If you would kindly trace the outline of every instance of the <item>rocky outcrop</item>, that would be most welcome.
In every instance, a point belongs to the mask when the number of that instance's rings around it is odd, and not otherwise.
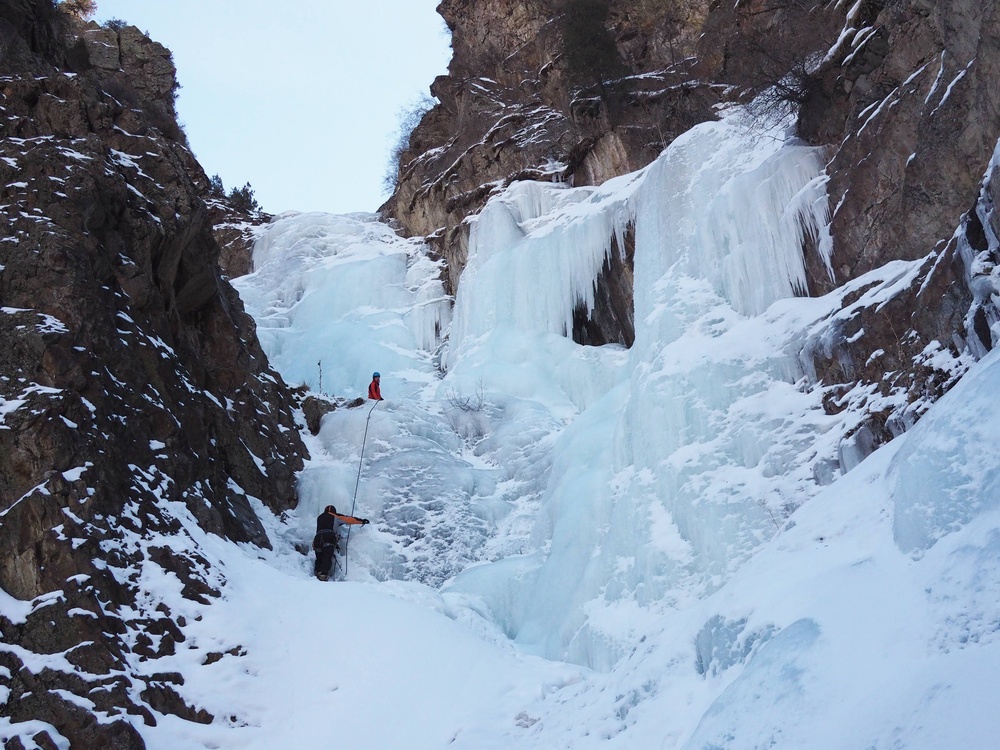
[[[6,696],[0,714],[31,733],[7,746],[67,742],[74,747],[141,748],[134,721],[153,723],[165,712],[193,721],[211,720],[199,707],[187,705],[155,663],[185,640],[185,619],[145,589],[151,580],[176,579],[182,599],[202,606],[218,596],[225,581],[198,550],[197,535],[205,532],[261,546],[270,545],[257,511],[279,512],[295,504],[294,475],[304,456],[287,389],[265,359],[241,302],[217,269],[219,250],[204,199],[208,180],[188,149],[173,113],[174,71],[168,52],[129,26],[117,31],[71,23],[44,0],[5,3],[0,18],[0,335],[0,584],[10,597],[0,609],[0,690]]]
[[[898,285],[891,297],[843,316],[816,358],[817,378],[842,390],[835,408],[851,407],[865,415],[851,439],[867,446],[860,455],[905,430],[960,377],[968,365],[996,343],[988,323],[997,316],[983,288],[995,286],[989,279],[997,249],[982,228],[992,214],[992,183],[982,184],[1000,135],[1000,7],[971,0],[913,1],[888,4],[862,3],[846,19],[840,40],[818,72],[800,116],[802,134],[815,142],[832,144],[828,173],[834,244],[831,273],[814,261],[810,269],[812,294],[826,293],[894,260],[920,264],[910,283]]]
[[[320,393],[307,393],[304,387],[299,387],[303,389],[300,393],[302,397],[302,410],[307,428],[312,435],[319,434],[322,420],[325,415],[334,411],[339,408],[357,408],[365,404],[365,400],[359,397],[351,400],[335,397]]]
[[[825,67],[820,86],[803,113],[804,134],[816,141],[837,144],[829,165],[831,202],[835,209],[832,229],[837,242],[833,263],[834,279],[813,273],[816,289],[821,292],[896,258],[911,259],[925,256],[950,238],[964,213],[970,209],[1000,133],[1000,41],[1000,9],[994,4],[968,0],[916,1],[879,8],[874,4],[864,5],[849,23],[859,31],[849,35]]]
[[[508,0],[486,3],[475,0],[445,0],[438,8],[452,32],[453,55],[448,75],[437,78],[430,90],[439,101],[411,135],[408,151],[402,154],[396,191],[381,211],[399,221],[407,234],[427,237],[448,262],[447,287],[453,292],[466,262],[468,231],[464,218],[479,211],[489,197],[518,179],[563,181],[578,185],[595,184],[648,164],[674,138],[697,123],[714,118],[713,107],[725,87],[703,83],[693,74],[691,57],[699,23],[707,11],[708,2],[690,2],[681,10],[659,2],[613,3],[610,21],[622,55],[631,70],[610,92],[573,86],[564,61],[559,16],[561,4],[555,0]]]
[[[634,309],[632,305],[635,244],[634,232],[630,230],[624,236],[624,247],[619,249],[617,238],[613,238],[611,248],[595,284],[595,303],[592,310],[588,310],[582,302],[574,309],[572,339],[579,344],[597,346],[613,343],[631,347],[635,339]]]
[[[272,216],[260,211],[245,211],[235,206],[232,201],[220,196],[210,196],[206,201],[214,238],[219,248],[218,265],[226,278],[236,278],[250,273],[253,269],[253,246],[272,220]]]

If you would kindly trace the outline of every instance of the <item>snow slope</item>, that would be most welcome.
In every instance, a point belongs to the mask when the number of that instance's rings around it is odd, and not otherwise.
[[[534,659],[482,639],[442,613],[443,603],[430,589],[399,583],[377,587],[352,582],[323,586],[305,572],[298,555],[252,556],[248,547],[241,556],[217,539],[201,540],[222,565],[228,580],[224,601],[203,609],[201,619],[187,628],[188,648],[162,665],[185,674],[184,697],[216,715],[215,723],[204,726],[164,716],[156,729],[144,732],[148,748],[271,748],[280,747],[427,748],[444,747],[476,725],[478,718],[505,705],[508,712],[550,690],[579,679],[579,669]],[[224,654],[220,660],[204,666],[206,653]]]
[[[300,477],[301,506],[286,518],[268,521],[274,552],[240,548],[189,530],[225,581],[222,600],[192,612],[172,668],[186,676],[177,692],[217,717],[204,727],[167,717],[141,730],[152,748],[318,746],[357,748],[857,748],[918,750],[997,747],[1000,673],[1000,515],[995,446],[1000,442],[1000,354],[988,354],[909,432],[843,475],[837,448],[851,415],[827,416],[799,353],[854,291],[878,299],[913,277],[910,264],[893,263],[824,299],[801,298],[803,232],[827,255],[825,182],[818,153],[777,133],[751,142],[731,119],[693,128],[644,171],[592,188],[518,183],[492,200],[473,227],[469,261],[452,314],[426,247],[397,237],[370,216],[292,215],[275,222],[256,248],[254,273],[236,282],[275,366],[289,379],[344,398],[362,394],[373,370],[380,370],[386,403],[328,413],[310,447],[314,458]],[[580,347],[564,336],[576,299],[592,300],[591,286],[615,235],[635,223],[635,346]],[[351,536],[346,581],[319,584],[297,546],[309,541],[315,515],[328,502],[373,520]],[[163,586],[156,594],[181,613],[194,606]]]

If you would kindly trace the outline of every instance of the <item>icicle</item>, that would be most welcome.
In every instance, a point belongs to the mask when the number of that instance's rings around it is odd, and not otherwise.
[[[513,183],[501,196],[490,201],[475,222],[471,233],[468,265],[462,277],[456,302],[455,317],[446,361],[452,361],[465,342],[476,340],[499,326],[507,325],[525,331],[543,331],[566,336],[572,331],[574,309],[581,303],[590,311],[594,306],[595,282],[616,238],[619,249],[624,249],[624,235],[632,215],[628,200],[641,181],[641,172],[607,182],[601,187],[568,188],[562,185],[536,182]]]

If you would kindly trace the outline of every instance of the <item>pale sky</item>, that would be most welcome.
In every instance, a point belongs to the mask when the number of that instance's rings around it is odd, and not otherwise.
[[[192,148],[208,175],[220,174],[227,191],[249,181],[262,208],[272,214],[288,210],[335,212],[375,211],[384,200],[382,182],[390,149],[395,140],[400,111],[427,92],[435,76],[445,73],[450,55],[448,30],[435,10],[438,0],[173,0],[98,0],[97,22],[118,18],[136,26],[172,50],[181,87],[177,108]]]

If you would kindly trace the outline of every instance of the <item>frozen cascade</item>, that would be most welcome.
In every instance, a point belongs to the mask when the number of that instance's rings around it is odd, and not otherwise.
[[[350,546],[359,571],[380,578],[416,578],[435,585],[478,558],[498,510],[492,506],[497,470],[472,455],[465,455],[465,444],[449,421],[449,414],[431,397],[439,381],[435,353],[450,322],[451,303],[440,281],[439,264],[429,259],[424,242],[402,239],[372,214],[339,215],[294,214],[276,220],[254,247],[254,273],[233,281],[257,323],[260,340],[272,363],[291,384],[302,382],[319,391],[321,365],[323,392],[349,398],[365,394],[372,372],[380,369],[386,402],[368,417],[370,408],[338,409],[325,417],[312,462],[299,478],[301,504],[293,519],[302,542],[311,540],[313,519],[323,506],[333,504],[342,510],[351,510],[363,435],[368,427],[363,480],[357,496],[357,513],[380,519],[382,531],[356,535]],[[518,465],[516,451],[510,451],[511,465]],[[507,488],[514,493],[524,483]]]
[[[635,342],[621,378],[579,405],[586,410],[558,439],[552,472],[533,534],[534,556],[519,563],[473,568],[448,588],[501,624],[507,634],[530,651],[606,670],[629,647],[620,634],[641,628],[658,609],[716,589],[816,488],[814,466],[833,452],[823,435],[833,422],[821,412],[816,396],[798,388],[801,315],[823,316],[822,305],[781,305],[804,287],[803,242],[807,237],[826,259],[829,253],[823,164],[820,151],[775,137],[750,142],[740,126],[724,121],[699,126],[677,139],[651,167],[593,189],[515,186],[489,205],[476,225],[468,276],[463,276],[448,357],[454,363],[504,329],[564,331],[576,300],[586,298],[615,234],[635,221]]]
[[[451,306],[440,282],[440,266],[429,259],[425,243],[400,238],[373,215],[295,214],[277,219],[254,247],[254,273],[233,281],[256,322],[263,348],[286,380],[319,389],[319,366],[322,362],[322,391],[347,398],[364,394],[373,369],[381,371],[384,402],[369,416],[370,406],[338,409],[324,417],[321,432],[310,449],[313,459],[299,476],[300,506],[290,519],[301,542],[309,542],[314,516],[328,503],[347,510],[352,508],[363,436],[368,431],[356,511],[378,522],[351,540],[351,577],[416,580],[436,586],[477,560],[496,560],[525,551],[538,501],[550,467],[552,437],[564,428],[564,417],[579,412],[567,395],[541,403],[534,400],[552,373],[530,363],[545,348],[552,371],[565,372],[568,392],[587,392],[593,371],[608,371],[600,363],[611,361],[620,370],[623,353],[586,350],[555,334],[542,334],[545,345],[517,335],[495,337],[492,346],[471,355],[442,383],[435,356],[449,327]],[[508,371],[492,364],[503,358],[522,363]]]
[[[802,240],[828,254],[825,184],[819,152],[775,135],[752,142],[739,126],[727,120],[699,126],[680,138],[650,167],[591,188],[516,182],[475,218],[469,258],[451,320],[438,272],[421,242],[399,238],[369,215],[341,217],[307,214],[280,219],[255,249],[255,272],[237,283],[269,354],[286,379],[318,385],[317,363],[323,361],[323,390],[347,397],[362,393],[374,368],[382,371],[385,402],[372,414],[356,511],[378,522],[352,540],[351,577],[416,579],[438,587],[456,612],[471,607],[529,651],[605,669],[619,659],[630,637],[664,609],[716,589],[816,488],[815,467],[836,451],[816,395],[797,385],[802,376],[796,357],[808,326],[830,312],[831,301],[791,299],[804,283]],[[593,305],[595,280],[606,258],[631,225],[636,233],[634,346],[580,347],[566,336],[576,304]],[[337,410],[325,417],[313,461],[301,477],[302,500],[295,521],[306,540],[315,513],[327,503],[350,508],[368,408]],[[449,327],[439,372],[434,354]]]
[[[520,399],[544,402],[562,419],[571,419],[597,401],[624,377],[625,359],[621,347],[580,347],[567,338],[578,301],[593,309],[596,280],[616,236],[619,248],[624,246],[623,234],[632,220],[630,198],[642,180],[642,171],[614,179],[599,187],[570,188],[557,184],[533,182],[513,183],[503,194],[490,201],[479,216],[472,219],[469,256],[456,299],[453,325],[443,360],[451,379],[469,389],[477,378],[505,383],[505,393]]]
[[[594,307],[594,284],[611,246],[613,236],[618,238],[618,248],[624,247],[623,234],[632,218],[628,199],[641,181],[641,171],[608,181],[602,186],[571,189],[560,184],[521,182],[512,184],[500,197],[490,201],[479,216],[472,218],[468,257],[456,301],[455,325],[450,338],[450,352],[458,352],[468,340],[483,336],[498,327],[509,326],[519,330],[548,331],[565,337],[572,328],[573,310],[579,300],[590,310]]]
[[[233,282],[257,322],[259,338],[272,363],[289,383],[304,383],[319,391],[319,362],[323,368],[323,391],[344,396],[363,395],[372,371],[377,367],[394,372],[423,372],[412,385],[405,380],[397,384],[412,393],[434,371],[429,359],[451,319],[450,301],[437,277],[438,265],[428,258],[421,243],[401,239],[372,213],[337,216],[312,212],[278,218],[254,246],[254,273]]]
[[[773,524],[770,515],[782,516],[802,502],[811,483],[812,433],[794,434],[814,403],[793,386],[802,376],[797,356],[800,343],[766,327],[780,320],[781,306],[762,316],[774,303],[804,289],[803,239],[812,236],[827,259],[830,245],[820,150],[793,144],[760,143],[754,150],[729,122],[709,123],[682,136],[652,168],[639,199],[636,246],[636,319],[644,322],[637,327],[630,401],[617,428],[617,467],[655,476],[655,492],[684,538],[695,545],[694,566],[716,577],[744,557]]]

